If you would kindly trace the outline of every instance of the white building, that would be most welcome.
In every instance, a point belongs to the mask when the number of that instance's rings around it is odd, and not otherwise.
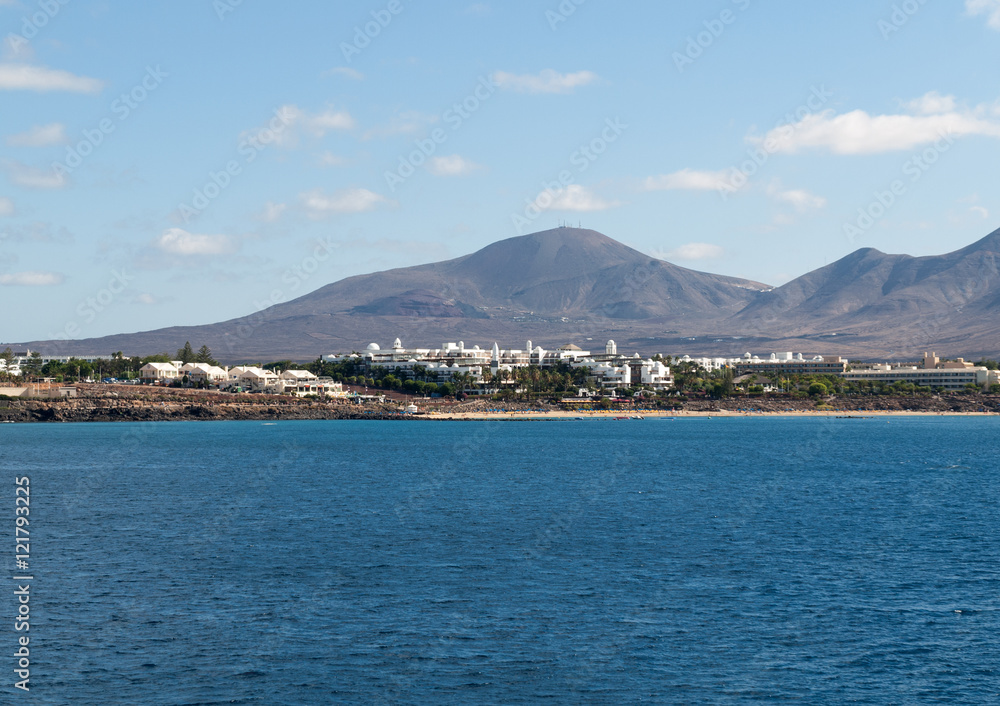
[[[182,378],[186,375],[190,382],[197,383],[202,382],[215,385],[225,383],[229,378],[228,370],[215,366],[203,363],[189,363],[181,366],[178,372],[178,376]]]
[[[179,372],[177,367],[172,363],[161,363],[151,362],[143,366],[140,370],[140,379],[146,382],[151,382],[172,381],[178,378]]]
[[[248,367],[239,374],[237,379],[239,386],[246,390],[256,392],[265,392],[274,391],[279,384],[280,378],[276,372],[255,367]]]

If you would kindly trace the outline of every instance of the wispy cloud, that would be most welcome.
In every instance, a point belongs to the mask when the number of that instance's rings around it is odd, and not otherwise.
[[[104,83],[96,79],[75,75],[67,71],[51,69],[44,67],[20,63],[0,63],[0,90],[28,90],[40,92],[59,91],[86,93],[98,93],[103,89]]]
[[[725,171],[700,171],[687,168],[670,174],[648,177],[645,181],[643,187],[648,191],[677,190],[707,190],[730,189],[729,182],[729,173]]]
[[[71,243],[74,239],[73,235],[65,226],[57,226],[50,222],[40,221],[13,225],[5,228],[3,234],[5,238],[13,242],[60,243]]]
[[[0,285],[5,286],[54,286],[62,284],[65,280],[64,274],[42,271],[24,271],[14,273],[0,274]]]
[[[11,199],[4,197],[0,197],[0,217],[8,217],[15,214],[15,209],[13,201]]]
[[[610,209],[620,206],[621,202],[608,200],[598,195],[586,187],[574,184],[560,189],[551,189],[541,192],[536,198],[534,203],[541,211],[565,211],[586,212],[601,211]]]
[[[25,132],[8,136],[6,140],[7,146],[18,147],[37,147],[63,144],[67,143],[67,138],[64,125],[60,123],[52,123],[47,125],[35,126]]]
[[[428,164],[428,169],[433,175],[446,177],[457,176],[465,176],[483,167],[462,157],[463,156],[455,155],[435,157],[430,160]]]
[[[483,16],[488,15],[492,12],[489,3],[479,2],[466,7],[462,14]]]
[[[1000,30],[1000,0],[966,0],[965,6],[968,13],[973,16],[986,15],[988,26],[996,30]]]
[[[360,188],[338,190],[328,195],[320,189],[315,189],[300,195],[301,202],[311,216],[315,218],[338,214],[353,214],[372,211],[381,205],[389,203],[386,198],[369,190]]]
[[[795,153],[805,149],[826,149],[833,153],[846,155],[882,153],[908,150],[940,140],[945,135],[960,137],[974,135],[1000,137],[1000,123],[987,119],[988,109],[984,107],[974,110],[957,110],[953,97],[932,92],[907,104],[912,114],[871,115],[861,109],[838,115],[831,110],[808,116],[796,124],[776,128],[762,137],[751,137],[749,141],[765,145],[768,152]]]
[[[673,249],[661,250],[654,251],[653,255],[659,259],[670,260],[695,261],[701,260],[716,259],[724,256],[725,252],[723,248],[715,244],[696,242],[685,244]]]
[[[537,94],[565,94],[570,93],[577,88],[591,84],[598,80],[598,75],[590,71],[583,71],[563,74],[551,69],[546,69],[537,74],[531,74],[517,75],[502,71],[495,72],[492,78],[501,88],[524,93]]]
[[[238,249],[238,245],[231,237],[224,235],[212,235],[194,234],[179,228],[169,228],[155,241],[154,246],[165,253],[187,257],[192,256],[207,256],[228,254],[234,252]]]
[[[323,76],[340,76],[358,81],[364,80],[364,74],[357,70],[349,67],[335,67],[323,72]]]
[[[265,204],[261,213],[257,215],[257,219],[264,222],[271,223],[278,221],[283,214],[287,209],[287,204],[283,203],[275,203],[270,201]]]
[[[767,191],[768,195],[780,202],[789,204],[795,207],[798,211],[803,212],[815,209],[820,209],[826,206],[827,202],[825,198],[811,194],[807,191],[801,189],[783,190],[779,182],[776,181],[769,185]]]
[[[347,159],[334,153],[326,150],[317,157],[317,162],[320,167],[333,167],[344,166],[348,163]]]
[[[68,185],[68,181],[64,172],[57,172],[53,169],[44,169],[29,166],[15,160],[3,160],[2,165],[12,183],[28,188],[37,189],[60,189]]]
[[[275,129],[270,126],[244,131],[241,135],[241,139],[250,139],[266,132],[271,135],[270,140],[273,144],[286,148],[298,147],[302,134],[314,138],[322,138],[332,131],[347,131],[353,129],[356,125],[354,118],[345,110],[328,109],[318,113],[311,113],[293,104],[286,104],[274,112],[279,119],[280,125]]]
[[[423,131],[429,126],[435,124],[438,120],[438,116],[422,113],[418,111],[405,111],[394,116],[388,124],[372,128],[365,132],[361,139],[366,140],[378,138],[415,134]]]

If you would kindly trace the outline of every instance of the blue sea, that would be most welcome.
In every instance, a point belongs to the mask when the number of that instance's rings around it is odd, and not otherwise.
[[[142,424],[0,425],[3,536],[7,536],[0,649],[3,704],[757,704],[980,704],[1000,702],[1000,418],[894,417],[869,419],[710,419],[520,422],[211,422]],[[14,690],[14,476],[31,478],[31,692]]]

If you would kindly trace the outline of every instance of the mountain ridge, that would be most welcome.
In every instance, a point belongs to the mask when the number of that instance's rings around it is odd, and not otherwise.
[[[226,361],[286,357],[304,359],[332,351],[360,350],[370,341],[386,342],[400,336],[410,345],[435,345],[447,339],[514,345],[527,338],[549,346],[615,339],[630,349],[652,352],[740,355],[749,348],[872,357],[918,356],[925,349],[956,355],[992,354],[1000,344],[1000,324],[991,322],[1000,304],[1000,229],[957,251],[935,256],[894,255],[863,247],[828,265],[776,287],[744,279],[691,270],[645,254],[593,230],[560,228],[494,242],[472,253],[448,260],[348,277],[251,315],[213,324],[170,328],[67,342],[35,341],[20,345],[65,355],[122,351],[134,355],[176,350],[186,341],[207,345]]]

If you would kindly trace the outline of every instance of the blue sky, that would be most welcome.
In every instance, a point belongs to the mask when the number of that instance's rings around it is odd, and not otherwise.
[[[779,285],[862,247],[919,255],[940,254],[968,244],[995,230],[1000,219],[996,166],[1000,158],[1000,52],[1000,0],[812,3],[752,0],[613,3],[597,0],[416,3],[409,0],[343,3],[253,0],[0,0],[0,341],[77,338],[226,320],[287,300],[347,276],[460,256],[502,239],[568,222],[596,229],[639,250],[685,266]]]

